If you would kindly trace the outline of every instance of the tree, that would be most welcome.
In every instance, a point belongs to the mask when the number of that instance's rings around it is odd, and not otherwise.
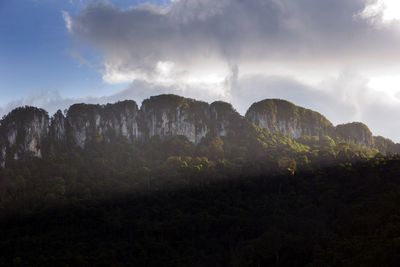
[[[208,147],[209,147],[210,158],[215,159],[222,158],[224,154],[224,142],[221,138],[217,137],[215,137],[211,139],[211,140]]]
[[[297,169],[297,164],[295,160],[291,158],[287,157],[283,157],[278,160],[278,167],[283,171],[290,174],[290,175],[294,175]]]

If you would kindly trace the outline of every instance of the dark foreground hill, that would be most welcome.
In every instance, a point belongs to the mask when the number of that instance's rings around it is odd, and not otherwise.
[[[246,177],[209,184],[137,195],[123,194],[106,198],[77,199],[67,204],[62,198],[54,202],[54,206],[43,210],[22,214],[15,212],[2,217],[0,223],[0,266],[7,266],[397,266],[400,259],[400,213],[398,208],[400,204],[400,158],[384,159],[377,158],[363,163],[332,167],[290,175]]]
[[[400,215],[398,209],[400,202],[400,170],[399,145],[382,137],[374,137],[366,125],[357,122],[334,127],[323,115],[282,100],[266,100],[253,104],[244,117],[237,113],[229,103],[217,102],[210,104],[172,95],[162,95],[145,100],[140,108],[131,100],[102,106],[81,104],[74,105],[64,114],[58,111],[51,119],[46,111],[31,107],[17,108],[0,121],[0,266],[395,266],[399,261]]]

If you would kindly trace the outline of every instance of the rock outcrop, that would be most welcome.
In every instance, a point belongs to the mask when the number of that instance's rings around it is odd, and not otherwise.
[[[50,131],[49,135],[54,142],[58,143],[62,143],[66,142],[66,119],[64,115],[61,111],[62,110],[58,110],[51,119]]]
[[[77,147],[83,148],[89,144],[124,140],[129,143],[144,142],[154,137],[164,138],[172,136],[184,136],[190,141],[197,144],[208,135],[222,138],[232,136],[236,140],[245,139],[254,128],[254,124],[273,133],[279,133],[296,139],[302,136],[317,136],[326,135],[336,139],[358,144],[368,148],[376,148],[383,153],[400,153],[400,145],[382,137],[373,137],[367,126],[361,123],[354,123],[339,125],[335,128],[330,121],[320,114],[311,110],[299,107],[287,101],[276,99],[266,100],[253,104],[247,112],[245,117],[241,116],[229,103],[218,101],[211,104],[174,95],[160,95],[145,100],[140,109],[134,101],[124,101],[113,104],[101,105],[77,104],[71,106],[65,113],[57,111],[50,120],[46,110],[30,107],[17,108],[0,120],[0,166],[4,167],[7,160],[18,159],[28,155],[41,157],[47,148],[54,152],[58,150],[60,145],[73,149]]]
[[[400,152],[400,144],[397,144],[395,143],[391,140],[387,138],[385,138],[381,136],[375,136],[374,138],[374,142],[375,148],[379,150],[382,154],[399,154]]]
[[[374,146],[374,139],[372,133],[369,128],[365,124],[358,122],[355,122],[351,123],[343,124],[336,126],[336,133],[339,138],[347,142],[355,143],[356,144],[369,148],[373,148]]]
[[[290,102],[279,99],[268,99],[253,104],[246,113],[246,118],[256,125],[273,133],[280,133],[296,139],[304,135],[313,136],[318,136],[322,134],[327,135],[331,135],[334,130],[332,123],[319,113],[314,111],[297,106]]]
[[[137,104],[133,101],[125,101],[112,104],[100,105],[76,104],[70,107],[67,113],[66,122],[62,126],[63,120],[59,120],[61,124],[55,124],[54,126],[62,131],[64,126],[66,137],[71,144],[74,144],[82,148],[88,143],[99,142],[103,141],[108,142],[123,138],[131,142],[132,142],[140,138],[139,123],[139,112]]]
[[[3,168],[5,167],[6,155],[6,146],[4,145],[5,146],[0,146],[0,167]]]
[[[32,155],[36,157],[41,157],[43,148],[48,135],[49,127],[49,116],[45,110],[32,107],[22,107],[14,110],[10,113],[1,121],[0,132],[0,163],[3,167],[8,157],[15,159],[19,159],[27,155]]]
[[[189,141],[197,144],[203,139],[210,130],[209,123],[209,106],[207,103],[181,97],[174,95],[161,95],[153,97],[144,101],[142,105],[141,112],[144,124],[143,132],[147,138],[151,138],[155,136],[164,137],[181,135],[187,137]]]
[[[210,106],[210,122],[211,122],[210,126],[213,135],[220,137],[226,137],[230,133],[237,132],[236,127],[240,127],[240,122],[243,118],[232,106],[230,103],[219,101],[215,101]]]

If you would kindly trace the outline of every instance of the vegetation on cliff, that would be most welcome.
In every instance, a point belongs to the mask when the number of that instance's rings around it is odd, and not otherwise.
[[[292,103],[285,100],[277,99],[267,99],[253,104],[246,113],[246,118],[252,122],[267,129],[272,132],[283,133],[292,137],[298,138],[302,135],[308,135],[317,136],[321,134],[332,135],[333,131],[333,126],[331,122],[319,113],[302,107],[297,106]]]

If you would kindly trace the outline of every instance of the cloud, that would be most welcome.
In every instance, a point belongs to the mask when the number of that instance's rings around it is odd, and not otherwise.
[[[204,91],[203,85],[199,84],[194,87],[188,86],[171,86],[171,87],[152,84],[144,81],[134,81],[125,89],[110,95],[98,96],[90,96],[79,98],[73,98],[63,97],[58,91],[50,90],[34,91],[27,96],[10,102],[3,106],[0,106],[0,117],[5,115],[13,109],[17,107],[26,106],[33,106],[45,109],[51,115],[55,113],[58,109],[65,110],[74,103],[103,104],[112,103],[123,100],[135,100],[140,107],[142,101],[151,96],[169,93],[205,101],[212,102],[216,99],[227,99],[224,95],[220,95],[218,91],[210,92],[212,90]]]
[[[362,13],[361,16],[368,18],[374,18],[380,20],[385,23],[390,23],[394,20],[396,20],[400,19],[399,8],[400,10],[400,5],[398,1],[396,0],[377,0],[375,1],[371,1],[371,4],[368,5]]]
[[[61,11],[63,19],[64,19],[65,25],[68,31],[71,32],[72,32],[72,19],[68,12],[66,11]]]
[[[80,14],[74,17],[65,14],[66,25],[74,36],[89,43],[104,55],[104,79],[109,83],[136,80],[157,81],[160,85],[165,81],[157,68],[160,64],[171,63],[170,79],[183,83],[195,76],[202,77],[204,68],[211,69],[221,79],[229,73],[229,65],[238,63],[242,69],[253,64],[269,63],[273,62],[280,65],[289,65],[314,67],[319,64],[341,65],[348,64],[364,66],[378,62],[382,64],[400,59],[396,52],[400,42],[398,25],[394,22],[383,27],[376,27],[383,17],[383,11],[374,11],[373,16],[366,11],[372,2],[368,0],[235,0],[179,0],[163,6],[144,4],[124,10],[103,2],[88,5]]]
[[[153,84],[142,81],[135,81],[125,89],[111,95],[96,97],[88,97],[76,99],[62,97],[58,92],[50,91],[43,91],[10,103],[4,107],[0,107],[0,116],[18,106],[31,105],[43,108],[52,114],[58,109],[64,110],[74,103],[85,103],[100,104],[111,103],[128,99],[134,100],[140,105],[143,100],[151,96],[167,93],[172,93],[209,102],[217,100],[230,101],[243,116],[252,103],[268,98],[279,98],[288,100],[298,105],[318,111],[324,115],[335,124],[345,123],[355,121],[360,121],[365,123],[370,127],[374,134],[388,137],[398,142],[400,141],[398,134],[398,125],[400,125],[400,99],[388,96],[368,86],[368,79],[351,71],[347,71],[323,81],[316,86],[301,82],[292,77],[253,75],[239,75],[238,70],[234,68],[230,80],[224,81],[231,89],[228,95],[220,95],[217,91],[213,94],[196,87],[167,87]]]
[[[50,115],[59,109],[65,109],[77,101],[77,99],[73,99],[65,98],[60,95],[58,91],[48,91],[42,90],[44,91],[32,92],[26,97],[15,100],[8,103],[2,107],[0,107],[0,116],[3,116],[15,108],[23,106],[33,106],[43,108],[50,113]]]
[[[236,86],[232,88],[231,97],[231,101],[236,108],[243,113],[254,102],[269,98],[279,98],[288,100],[298,105],[320,112],[335,124],[339,124],[356,121],[360,121],[368,125],[374,134],[388,137],[398,142],[400,141],[400,136],[398,135],[400,122],[400,99],[374,89],[369,86],[369,80],[365,77],[354,71],[349,70],[343,72],[338,75],[326,79],[315,85],[304,83],[299,81],[292,77],[253,75],[243,76],[236,82]]]

